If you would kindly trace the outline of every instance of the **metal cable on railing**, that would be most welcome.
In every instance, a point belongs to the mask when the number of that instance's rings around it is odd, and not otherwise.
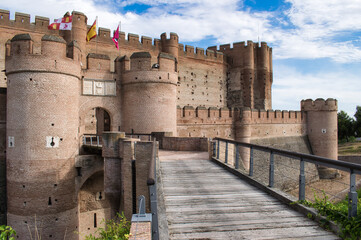
[[[213,157],[219,161],[238,169],[240,165],[240,154],[239,147],[245,148],[249,148],[249,165],[248,174],[254,178],[258,178],[262,182],[268,182],[268,187],[273,187],[278,184],[277,179],[288,179],[297,185],[299,192],[298,194],[299,200],[306,200],[306,189],[309,190],[309,187],[306,188],[306,179],[311,184],[313,180],[318,178],[318,175],[308,169],[311,165],[317,171],[317,166],[321,166],[347,172],[349,175],[349,185],[336,179],[333,183],[349,187],[348,197],[349,203],[349,217],[353,217],[357,215],[357,207],[356,174],[361,174],[361,165],[351,163],[342,161],[329,159],[313,155],[299,153],[268,147],[226,139],[216,138],[213,147]],[[326,194],[334,198],[342,199],[342,197],[336,195],[316,188],[317,191],[321,191]],[[257,163],[255,156],[261,157],[265,160],[261,163]],[[284,157],[291,160],[289,165],[282,162]],[[299,167],[292,166],[294,161],[299,161]],[[270,157],[264,156],[258,152],[268,153]],[[281,161],[279,157],[275,158],[275,156],[281,156]],[[292,178],[293,174],[298,178]],[[299,172],[298,177],[295,173]],[[257,150],[256,154],[254,150]]]

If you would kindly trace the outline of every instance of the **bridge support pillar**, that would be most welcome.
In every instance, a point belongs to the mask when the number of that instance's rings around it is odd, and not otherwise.
[[[102,156],[104,157],[104,187],[105,197],[109,200],[111,207],[111,218],[115,217],[117,213],[120,209],[121,185],[121,158],[119,157],[120,145],[120,139],[125,138],[125,133],[121,132],[103,132]]]

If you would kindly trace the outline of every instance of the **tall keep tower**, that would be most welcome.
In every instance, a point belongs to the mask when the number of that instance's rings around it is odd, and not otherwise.
[[[78,152],[78,132],[79,118],[78,107],[80,87],[80,63],[78,58],[76,60],[66,57],[66,43],[63,38],[50,35],[43,35],[41,45],[41,54],[33,54],[33,41],[28,33],[15,36],[11,41],[11,52],[6,58],[6,74],[8,78],[7,111],[7,172],[8,206],[8,224],[15,229],[20,239],[29,239],[28,225],[33,234],[35,223],[45,239],[62,239],[67,231],[66,239],[78,239],[77,233],[78,215],[77,196],[75,192],[74,179],[76,175],[74,164],[74,159]],[[79,56],[80,50],[72,44],[72,52],[75,56]]]
[[[147,52],[136,52],[131,55],[130,60],[130,70],[125,72],[122,79],[122,129],[126,132],[148,133],[155,132],[172,132],[176,136],[176,95],[177,73],[175,70],[175,60],[174,56],[164,53],[160,53],[158,57],[158,63],[151,65],[151,55]]]
[[[260,45],[251,41],[247,41],[247,45],[243,42],[233,43],[233,48],[230,47],[230,44],[221,45],[219,50],[227,55],[227,60],[229,67],[227,74],[228,89],[227,94],[227,106],[240,108],[245,107],[263,109],[267,110],[272,109],[271,92],[273,71],[272,70],[272,49],[264,41]],[[217,46],[213,47],[208,47],[209,50],[217,51]]]

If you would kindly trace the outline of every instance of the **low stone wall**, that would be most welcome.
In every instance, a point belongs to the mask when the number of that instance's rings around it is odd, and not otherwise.
[[[208,140],[207,138],[189,137],[164,137],[163,140],[162,146],[164,150],[185,151],[208,151]]]
[[[138,239],[145,240],[150,240],[152,239],[151,222],[132,222],[131,224],[129,240],[134,240]]]
[[[361,158],[360,154],[359,156],[353,155],[349,155],[351,156],[338,156],[338,160],[344,161],[352,163],[361,164]]]
[[[299,160],[289,158],[277,155],[274,156],[275,170],[275,186],[283,190],[293,189],[293,188],[298,186],[300,170],[299,171],[300,164]],[[251,140],[251,143],[259,145],[267,146],[285,150],[292,151],[300,153],[311,154],[311,150],[306,136],[301,136],[297,137],[284,137],[264,139],[257,139]],[[254,176],[262,181],[266,183],[268,182],[269,168],[269,164],[270,154],[260,151],[254,151]],[[319,179],[318,171],[316,165],[309,163],[305,163],[305,170],[306,182],[308,183]]]

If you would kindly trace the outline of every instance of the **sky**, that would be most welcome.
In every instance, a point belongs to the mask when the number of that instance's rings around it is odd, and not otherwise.
[[[273,65],[272,108],[282,110],[300,110],[300,103],[301,99],[334,98],[338,100],[339,111],[343,110],[353,117],[357,105],[361,106],[361,0],[227,0],[104,0],[46,0],[16,0],[8,1],[2,0],[0,4],[0,9],[10,10],[10,19],[14,19],[15,12],[27,13],[31,15],[31,22],[35,21],[35,15],[56,19],[62,17],[66,11],[80,11],[88,16],[88,25],[92,24],[97,15],[100,27],[114,30],[121,20],[121,31],[159,39],[161,32],[174,32],[178,34],[180,43],[205,48],[212,46],[250,40],[255,41],[265,41],[273,50]]]

